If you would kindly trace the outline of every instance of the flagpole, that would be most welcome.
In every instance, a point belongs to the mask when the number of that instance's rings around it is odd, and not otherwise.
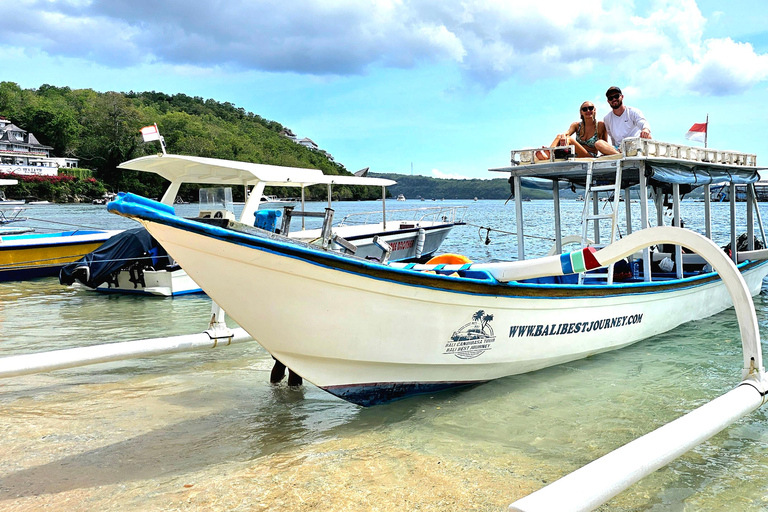
[[[707,147],[708,127],[708,113],[706,117],[705,128],[705,150]]]
[[[160,145],[161,143],[161,148],[164,155],[168,153],[166,153],[166,148],[164,140],[164,137],[159,134],[159,130],[156,123],[154,123],[155,130],[157,131],[159,139]],[[706,146],[706,140],[705,142],[705,148]]]

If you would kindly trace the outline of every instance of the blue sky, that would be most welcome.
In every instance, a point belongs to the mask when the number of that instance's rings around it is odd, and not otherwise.
[[[412,173],[440,177],[496,177],[486,169],[508,165],[510,150],[547,144],[578,117],[578,108],[584,100],[594,101],[600,118],[608,112],[604,91],[613,84],[623,88],[626,104],[642,109],[651,124],[654,139],[683,144],[688,127],[710,115],[709,147],[757,153],[759,163],[768,164],[768,21],[764,1],[715,2],[711,0],[536,2],[517,0],[314,0],[289,2],[273,0],[164,0],[20,0],[4,11],[0,37],[0,78],[30,89],[45,84],[108,91],[162,91],[227,101],[291,128],[300,137],[309,137],[352,171],[368,166],[374,172]]]

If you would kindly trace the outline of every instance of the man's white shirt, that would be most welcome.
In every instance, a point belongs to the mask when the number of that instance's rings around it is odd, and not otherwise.
[[[615,147],[619,147],[624,138],[639,136],[641,131],[646,128],[650,130],[650,126],[643,114],[640,110],[626,105],[621,116],[616,116],[611,110],[604,118],[605,125]]]

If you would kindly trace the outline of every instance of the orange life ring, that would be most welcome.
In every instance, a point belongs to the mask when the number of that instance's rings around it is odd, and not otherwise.
[[[447,253],[432,257],[431,259],[426,262],[426,264],[460,264],[473,263],[470,259],[465,256],[451,253]]]

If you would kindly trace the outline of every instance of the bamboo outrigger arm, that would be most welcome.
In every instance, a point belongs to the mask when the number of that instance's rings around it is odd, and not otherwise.
[[[726,286],[734,304],[740,328],[744,358],[743,380],[735,389],[676,420],[617,449],[547,486],[509,505],[509,512],[579,511],[593,510],[641,479],[672,461],[765,403],[767,384],[763,366],[758,326],[752,298],[746,285],[734,264],[713,242],[689,230],[669,227],[658,227],[637,232],[593,254],[601,266],[633,253],[639,243],[646,244],[650,235],[653,240],[679,244],[696,252],[707,260],[719,274]]]

